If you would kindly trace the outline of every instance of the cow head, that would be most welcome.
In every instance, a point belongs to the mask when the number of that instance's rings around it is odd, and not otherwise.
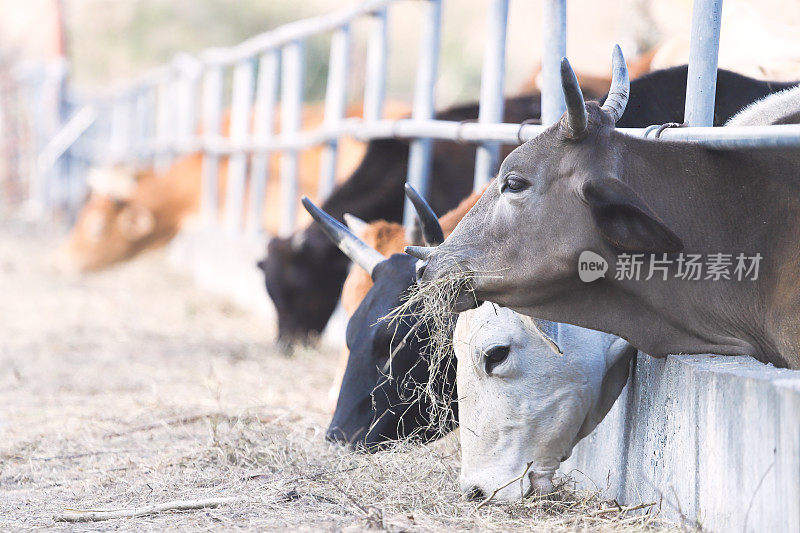
[[[460,271],[470,276],[475,295],[462,294],[457,306],[460,311],[474,306],[476,301],[489,300],[535,316],[547,304],[580,293],[593,285],[581,283],[578,273],[578,258],[583,251],[609,252],[606,257],[618,252],[667,253],[682,250],[682,242],[633,188],[620,178],[628,169],[622,167],[615,142],[622,135],[614,130],[614,124],[624,111],[629,91],[628,76],[621,50],[615,47],[612,87],[605,104],[585,103],[574,74],[566,59],[562,60],[561,75],[567,110],[561,120],[530,141],[514,150],[503,162],[497,178],[446,241],[436,249],[414,249],[408,250],[425,262],[420,268],[423,281],[446,277]]]
[[[153,179],[153,175],[136,176],[132,170],[120,168],[92,169],[87,180],[91,191],[89,199],[79,215],[75,225],[59,253],[59,263],[68,269],[82,271],[95,271],[131,257],[149,244],[153,237],[157,224],[152,209],[135,194],[142,181]]]
[[[457,385],[459,393],[460,436],[462,456],[460,482],[461,489],[470,499],[482,499],[497,490],[494,499],[515,500],[532,493],[547,494],[553,490],[552,477],[562,461],[569,457],[576,443],[591,432],[607,413],[626,383],[632,358],[636,352],[628,343],[614,336],[573,326],[534,319],[490,303],[485,303],[478,308],[460,314],[454,334],[454,348],[457,359]]]
[[[288,238],[272,238],[268,244],[266,258],[257,264],[264,273],[266,289],[277,310],[278,322],[278,340],[287,350],[295,343],[303,343],[313,340],[313,336],[322,332],[335,308],[341,286],[337,283],[332,283],[328,278],[344,277],[344,272],[337,277],[331,270],[340,269],[346,272],[347,265],[342,263],[337,256],[338,252],[327,244],[327,237],[313,226]],[[330,270],[326,271],[313,267],[320,264],[329,265]]]
[[[371,248],[334,219],[305,199],[303,203],[317,222],[343,252],[370,275],[373,285],[350,318],[346,335],[349,355],[334,415],[327,434],[329,440],[350,444],[368,451],[376,450],[391,441],[408,438],[430,440],[439,436],[442,428],[432,426],[430,412],[432,406],[421,390],[429,381],[429,364],[423,353],[425,333],[412,317],[389,323],[384,317],[401,304],[401,297],[415,281],[416,259],[402,254],[395,254],[387,258]],[[456,375],[453,366],[448,364],[446,374],[434,384],[435,394],[441,398],[451,398]],[[422,214],[424,236],[441,243],[441,229],[432,212]],[[438,230],[430,225],[434,220]]]

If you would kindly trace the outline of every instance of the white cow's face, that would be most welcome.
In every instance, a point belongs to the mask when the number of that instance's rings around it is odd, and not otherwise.
[[[561,462],[571,455],[572,447],[601,420],[623,387],[627,376],[627,366],[612,388],[610,402],[602,390],[606,367],[609,348],[617,339],[609,335],[574,327],[541,322],[487,302],[479,308],[460,314],[454,335],[454,346],[458,362],[457,381],[462,462],[460,481],[461,489],[472,498],[484,498],[500,488],[494,499],[515,500],[534,492],[545,494],[553,490],[552,479]],[[557,353],[551,344],[544,340],[543,333],[565,350],[563,355]],[[633,353],[628,350],[626,364]]]

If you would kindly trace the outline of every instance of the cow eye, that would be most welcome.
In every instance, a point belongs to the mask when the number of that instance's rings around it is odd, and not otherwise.
[[[494,346],[486,350],[484,354],[484,360],[485,370],[487,374],[491,374],[494,368],[496,367],[506,360],[510,352],[510,346],[499,345],[501,346]]]
[[[501,190],[502,193],[507,190],[510,192],[519,192],[527,188],[529,184],[527,181],[519,177],[513,175],[506,178],[505,182]]]

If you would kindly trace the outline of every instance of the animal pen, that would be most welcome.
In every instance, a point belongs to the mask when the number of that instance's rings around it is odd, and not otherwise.
[[[196,56],[184,54],[138,79],[74,106],[46,144],[38,146],[38,164],[26,196],[43,213],[78,206],[85,165],[64,162],[90,159],[95,164],[121,163],[166,168],[177,155],[200,151],[203,155],[201,211],[202,224],[183,235],[172,249],[176,259],[193,269],[200,282],[257,307],[265,306],[263,293],[253,295],[260,283],[252,257],[263,250],[263,202],[269,176],[269,156],[280,152],[281,235],[289,235],[297,226],[299,152],[315,146],[324,146],[317,196],[323,200],[334,188],[339,140],[348,135],[357,139],[405,138],[411,140],[407,181],[425,196],[428,190],[432,141],[475,143],[477,147],[474,186],[478,190],[498,172],[500,145],[516,145],[531,139],[560,118],[565,108],[559,72],[561,58],[566,56],[566,0],[545,0],[543,13],[542,124],[503,124],[505,47],[509,0],[490,0],[486,17],[487,35],[481,74],[480,111],[477,123],[436,120],[434,94],[439,58],[442,0],[366,0],[352,8],[288,24],[228,48],[209,49]],[[671,356],[662,361],[640,355],[628,386],[605,421],[579,445],[562,470],[577,470],[580,485],[600,489],[623,504],[634,499],[663,500],[666,517],[698,523],[713,530],[800,530],[800,379],[795,372],[767,367],[747,357],[733,359],[710,356]],[[800,147],[800,125],[712,128],[722,0],[694,0],[684,127],[621,129],[630,135],[702,144],[712,150],[751,147]],[[384,119],[389,32],[395,3],[419,1],[424,11],[410,118]],[[331,37],[323,124],[315,130],[302,130],[306,41],[321,34]],[[370,26],[366,55],[363,118],[346,118],[354,23],[366,21]],[[224,207],[219,209],[220,160],[229,158]],[[230,134],[223,136],[223,110],[230,108]],[[411,224],[414,210],[405,207],[405,223]],[[208,243],[227,249],[223,255]]]

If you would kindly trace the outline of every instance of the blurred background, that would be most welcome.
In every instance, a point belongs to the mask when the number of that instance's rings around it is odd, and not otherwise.
[[[71,139],[54,136],[87,102],[96,101],[184,53],[195,54],[209,48],[231,46],[283,24],[356,4],[357,0],[307,0],[303,2],[249,0],[0,0],[0,120],[0,204],[17,204],[27,195],[42,198],[47,194],[42,177],[54,168],[57,175],[68,175],[61,190],[54,193],[72,205],[85,195],[85,174],[104,156],[84,138],[65,148]],[[692,0],[569,0],[567,50],[573,67],[585,79],[608,79],[612,44],[621,43],[633,75],[688,62]],[[727,0],[724,4],[719,66],[762,79],[788,80],[800,78],[800,3],[795,0]],[[488,0],[445,1],[436,96],[437,108],[478,100]],[[542,0],[511,1],[508,19],[506,95],[538,88],[542,42]],[[423,3],[411,1],[397,3],[391,8],[387,97],[390,101],[408,102],[412,100]],[[305,101],[318,101],[324,96],[330,40],[325,34],[307,41]],[[365,47],[368,26],[362,21],[354,25],[348,96],[351,102],[362,101],[364,85]],[[93,117],[77,119],[73,134]],[[68,223],[75,215],[73,207],[65,218]],[[109,122],[107,112],[95,122]],[[31,177],[31,187],[23,185]]]
[[[4,60],[49,61],[62,54],[70,60],[70,77],[77,85],[95,87],[130,79],[151,68],[171,60],[179,52],[197,53],[205,48],[234,45],[247,38],[293,20],[323,14],[358,2],[354,0],[307,0],[303,1],[223,0],[1,0],[0,5],[4,15],[0,25],[0,45]],[[604,77],[608,73],[611,43],[620,42],[628,56],[667,46],[661,62],[686,63],[692,0],[628,0],[612,1],[572,0],[568,2],[568,53],[575,70]],[[719,66],[738,69],[747,75],[786,76],[788,69],[800,65],[800,37],[795,29],[800,21],[800,3],[792,0],[727,0],[724,4]],[[459,0],[444,2],[440,76],[436,92],[442,106],[478,97],[487,2],[483,0]],[[511,92],[526,82],[538,68],[541,52],[542,1],[536,0],[510,2],[507,65],[507,87]],[[419,3],[405,2],[393,8],[391,40],[390,97],[409,97],[412,87],[419,28]],[[322,38],[308,47],[308,92],[311,99],[321,97],[326,73],[327,45]],[[355,71],[363,70],[363,58],[353,57]]]

